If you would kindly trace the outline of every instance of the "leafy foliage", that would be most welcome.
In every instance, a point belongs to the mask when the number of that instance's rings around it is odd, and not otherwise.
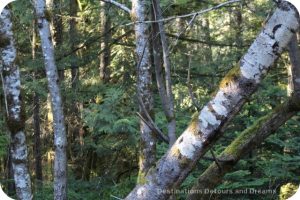
[[[76,17],[77,33],[75,49],[70,49],[69,32],[69,18],[68,1],[60,1],[60,6],[54,8],[55,12],[59,11],[62,18],[62,43],[55,47],[58,69],[64,71],[64,79],[60,80],[68,131],[68,166],[69,170],[68,191],[69,199],[107,199],[124,198],[135,185],[137,176],[139,140],[139,119],[136,114],[139,109],[135,91],[136,72],[135,39],[132,26],[128,25],[131,21],[131,17],[111,4],[107,8],[111,23],[110,57],[110,79],[106,84],[99,80],[99,55],[103,53],[100,44],[104,37],[100,32],[100,1],[88,0],[78,0],[78,12]],[[190,69],[190,82],[193,93],[201,108],[215,93],[222,78],[239,60],[256,36],[269,13],[276,7],[271,1],[247,0],[196,17],[190,24],[192,18],[180,18],[165,23],[169,42],[174,99],[176,115],[176,133],[178,137],[185,129],[192,116],[197,110],[189,94],[187,82],[188,69]],[[247,188],[262,189],[276,189],[276,195],[254,196],[245,194],[237,197],[241,199],[281,199],[279,187],[288,183],[299,185],[300,179],[299,119],[300,115],[296,115],[263,143],[257,150],[253,150],[236,165],[234,172],[227,174],[218,189],[243,189]],[[32,4],[28,1],[20,0],[13,3],[12,7],[16,42],[18,47],[18,63],[20,67],[27,115],[26,128],[28,138],[30,172],[34,172],[34,143],[33,96],[35,92],[39,95],[41,104],[40,113],[42,136],[42,149],[44,180],[43,188],[35,187],[35,199],[53,199],[52,172],[53,158],[48,154],[53,148],[51,120],[48,116],[50,112],[48,94],[39,38],[37,42],[36,59],[32,60],[32,51],[31,47],[33,19]],[[253,124],[259,118],[265,115],[286,99],[287,75],[286,69],[289,64],[289,58],[285,52],[280,58],[260,86],[256,94],[251,97],[240,112],[230,124],[223,137],[215,143],[213,150],[217,156],[246,128]],[[164,17],[186,14],[210,7],[226,1],[160,0]],[[167,120],[163,111],[153,72],[154,116],[155,123],[165,134],[167,131]],[[3,110],[1,110],[0,123],[0,174],[8,173],[2,161],[7,158],[9,140],[5,126]],[[194,170],[182,185],[180,189],[190,189],[199,175],[211,164],[212,159],[201,159],[196,165]],[[157,147],[157,158],[162,157],[168,149],[168,145],[158,140]],[[74,88],[72,77],[72,69],[74,62],[79,70],[79,81]],[[215,195],[219,199],[230,199],[235,198],[227,195]],[[130,8],[131,1],[119,1]],[[179,194],[177,199],[185,199],[186,194]],[[205,157],[212,158],[211,152],[207,152]],[[239,12],[241,16],[241,21],[237,20]],[[74,104],[78,108],[74,112]]]

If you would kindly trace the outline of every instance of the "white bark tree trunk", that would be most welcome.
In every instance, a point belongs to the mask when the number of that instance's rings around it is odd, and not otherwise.
[[[289,83],[287,90],[291,89],[289,93],[289,99],[284,103],[278,106],[270,113],[262,117],[245,130],[218,156],[218,160],[223,160],[219,163],[213,162],[198,178],[191,190],[198,191],[216,188],[223,180],[225,174],[232,171],[236,163],[243,157],[258,146],[270,135],[277,131],[278,128],[297,113],[300,109],[299,103],[300,97],[299,91],[300,89],[300,83],[296,83],[300,76],[300,58],[299,60],[300,52],[298,46],[296,34],[294,34],[291,41],[288,45],[288,49],[291,65],[289,65],[290,71]],[[191,193],[187,196],[186,200],[205,200],[214,197],[210,194]]]
[[[46,74],[48,82],[48,88],[50,93],[51,101],[51,107],[53,115],[54,142],[55,149],[54,172],[54,199],[59,200],[67,200],[67,160],[66,151],[67,143],[65,125],[61,94],[59,86],[59,79],[57,69],[55,62],[54,53],[54,49],[51,35],[50,30],[50,25],[48,19],[45,0],[35,0],[34,5],[36,13],[37,20],[37,24],[41,40],[42,48],[46,71]]]
[[[227,125],[240,109],[250,95],[255,92],[261,80],[285,47],[286,47],[293,35],[299,27],[299,18],[297,10],[287,2],[282,2],[268,21],[262,31],[257,37],[250,47],[248,51],[241,59],[238,66],[232,69],[222,81],[219,90],[213,98],[206,105],[183,133],[177,140],[171,149],[160,159],[155,168],[150,169],[146,177],[145,183],[137,185],[133,190],[126,198],[131,200],[144,199],[166,199],[172,194],[170,189],[179,186],[193,168],[202,155],[203,156],[213,142],[222,135]]]
[[[150,58],[149,41],[148,43],[149,36],[148,29],[148,25],[144,23],[136,23],[134,29],[135,27],[136,44],[137,66],[137,92],[138,96],[144,104],[145,110],[142,109],[140,104],[140,112],[144,119],[147,119],[145,111],[149,113],[152,118],[153,111],[153,99],[151,91],[151,65]],[[150,168],[155,164],[156,158],[156,138],[152,132],[152,131],[142,119],[140,122],[140,127],[141,137],[140,141],[139,170],[139,178],[138,182],[142,182],[142,180]],[[132,13],[131,13],[133,21],[145,21],[146,17],[146,0],[132,0]]]
[[[0,17],[0,68],[1,76],[3,83],[4,92],[6,101],[7,117],[7,122],[8,128],[11,134],[11,150],[10,150],[12,161],[13,172],[16,190],[17,198],[21,200],[28,200],[32,199],[31,184],[30,175],[28,170],[27,157],[27,152],[26,139],[24,130],[25,126],[25,112],[22,101],[21,92],[20,72],[18,67],[15,63],[17,52],[14,41],[12,27],[12,23],[10,17],[10,12],[8,9],[4,9]]]

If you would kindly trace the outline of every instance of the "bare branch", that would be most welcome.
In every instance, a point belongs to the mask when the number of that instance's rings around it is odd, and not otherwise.
[[[181,35],[185,33],[188,29],[189,27],[193,27],[192,26],[194,22],[194,21],[198,15],[196,14],[194,14],[192,18],[189,22],[187,26],[180,32],[178,33],[175,41],[174,44],[178,44],[177,43]]]
[[[161,130],[154,124],[149,121],[153,121],[152,120],[148,120],[148,122],[145,118],[144,120],[144,117],[138,112],[136,113],[141,120],[155,133],[156,133],[156,134],[160,140],[161,139],[164,142],[168,144],[169,142],[168,138],[167,138]]]
[[[113,0],[99,0],[101,1],[112,4],[126,12],[130,14],[131,12],[131,10],[123,4],[117,2]]]
[[[153,24],[153,30],[158,37],[159,34],[161,43],[157,42],[158,46],[159,47],[154,47],[158,51],[162,50],[163,59],[163,63],[165,74],[165,88],[159,92],[163,101],[163,97],[164,99],[162,107],[163,106],[167,112],[165,112],[166,117],[168,121],[168,131],[169,143],[170,147],[176,140],[176,123],[174,111],[174,101],[172,89],[171,71],[170,50],[168,46],[167,37],[165,31],[164,25],[162,22],[160,22]],[[159,20],[163,18],[162,13],[162,11],[158,0],[152,0],[152,5],[153,7],[152,12],[154,20]],[[156,75],[161,76],[162,74],[156,72]],[[160,65],[160,59],[157,63]],[[162,83],[161,82],[161,87],[164,87]],[[162,66],[157,66],[155,67],[158,68]],[[154,41],[157,38],[153,38]],[[163,90],[164,94],[161,94]],[[159,78],[162,79],[162,77]],[[156,53],[158,52],[153,52]],[[161,58],[156,58],[159,59]]]
[[[225,2],[213,7],[205,9],[206,10],[202,10],[195,12],[193,12],[188,14],[176,16],[172,16],[165,18],[157,20],[141,21],[137,21],[126,24],[124,25],[126,26],[131,25],[137,23],[153,23],[166,22],[180,18],[196,17],[197,16],[202,15],[206,13],[220,8],[230,4],[236,3],[242,1],[240,0],[230,0],[232,1]],[[104,1],[109,1],[107,0],[101,0]]]

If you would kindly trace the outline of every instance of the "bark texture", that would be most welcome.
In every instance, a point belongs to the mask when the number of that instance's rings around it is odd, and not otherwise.
[[[60,0],[46,0],[46,12],[45,12],[48,19],[50,25],[50,29],[52,38],[52,40],[54,47],[59,47],[62,45],[63,41],[63,29],[62,10],[62,5],[61,7],[62,1]],[[65,77],[64,76],[64,69],[59,69],[58,72],[60,80],[61,81],[63,81]]]
[[[283,124],[294,115],[296,114],[299,109],[299,105],[294,103],[300,99],[296,97],[291,98],[285,103],[276,108],[273,112],[257,120],[255,124],[243,131],[239,137],[234,140],[222,153],[218,160],[220,160],[218,164],[215,162],[209,166],[207,170],[199,177],[196,184],[192,187],[193,194],[188,195],[187,200],[200,200],[209,199],[211,194],[205,194],[204,191],[206,189],[212,189],[219,185],[222,181],[225,174],[233,170],[235,165],[242,157],[246,155],[252,150],[263,142],[267,137],[273,133]]]
[[[46,15],[45,17],[46,7],[45,0],[35,0],[34,3],[36,13],[38,30],[40,35],[43,54],[48,84],[48,88],[50,93],[51,101],[51,108],[53,115],[54,144],[55,148],[54,173],[54,199],[59,200],[63,200],[67,199],[67,162],[66,151],[67,143],[65,126],[64,117],[61,94],[59,86],[59,79],[54,57],[54,49],[50,31],[50,25]]]
[[[25,128],[25,112],[21,95],[21,91],[20,72],[18,66],[15,64],[17,53],[13,36],[11,17],[10,11],[8,9],[4,9],[0,17],[0,65],[0,70],[2,78],[3,78],[4,94],[6,100],[7,118],[7,125],[11,135],[11,146],[10,151],[12,162],[13,173],[15,184],[17,198],[21,200],[28,200],[32,199],[31,184],[30,175],[28,170],[26,138],[24,130]]]
[[[192,121],[188,127],[171,148],[160,160],[155,167],[150,170],[146,177],[145,183],[137,185],[133,190],[125,199],[166,199],[172,194],[170,190],[175,187],[180,185],[193,168],[200,157],[208,150],[210,145],[219,137],[220,137],[231,120],[241,108],[248,97],[254,93],[265,74],[270,68],[283,50],[287,46],[293,35],[299,27],[299,17],[296,9],[290,4],[286,2],[282,2],[267,22],[263,29],[252,44],[245,55],[241,59],[238,66],[232,69],[222,81],[216,94]]]
[[[151,117],[153,114],[153,99],[151,89],[151,64],[149,46],[149,41],[148,43],[149,36],[148,29],[148,25],[144,23],[136,23],[134,28],[135,28],[136,45],[137,65],[137,91],[138,97],[144,105],[140,105],[140,112],[144,119],[147,119],[146,111]],[[144,177],[150,168],[155,164],[156,158],[156,138],[151,130],[142,119],[140,122],[140,134],[141,132],[139,167],[139,178],[138,182],[143,182]],[[146,0],[133,0],[132,3],[132,13],[131,13],[133,21],[145,21],[147,13],[146,12]],[[146,109],[142,109],[143,106]]]
[[[300,85],[297,81],[300,77],[300,61],[299,57],[300,53],[297,40],[296,34],[294,34],[288,46],[288,50],[291,63],[289,66],[289,78],[288,91],[290,88],[289,98],[285,103],[279,106],[271,113],[257,120],[255,124],[243,131],[240,136],[233,141],[221,154],[219,160],[222,160],[218,166],[216,162],[210,165],[208,169],[198,178],[197,183],[193,187],[194,194],[188,195],[187,200],[198,200],[210,198],[210,194],[200,194],[206,189],[213,189],[221,183],[225,174],[233,170],[234,165],[244,156],[265,140],[270,135],[273,133],[283,124],[300,110],[299,104],[300,96]]]
[[[300,51],[298,45],[297,38],[296,34],[294,34],[291,41],[288,46],[288,51],[290,59],[291,64],[288,69],[288,90],[288,95],[292,97],[293,93],[298,94],[300,93]]]

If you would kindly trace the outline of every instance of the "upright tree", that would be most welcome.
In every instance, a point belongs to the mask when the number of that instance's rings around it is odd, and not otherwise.
[[[156,78],[163,109],[168,122],[167,128],[168,130],[169,146],[172,146],[176,140],[176,124],[174,106],[174,101],[172,89],[171,72],[171,65],[169,45],[167,39],[165,30],[163,22],[161,21],[163,17],[162,14],[162,10],[159,4],[159,0],[152,0],[152,10],[153,20],[158,22],[153,24],[153,40],[160,39],[160,43],[155,41],[154,54],[159,54],[158,51],[162,51],[162,57],[163,57],[162,61],[159,60],[155,62],[156,68]],[[161,67],[161,61],[164,67],[164,73]],[[163,79],[163,74],[165,75]],[[155,55],[154,59],[157,56]]]
[[[66,153],[67,141],[65,126],[64,114],[63,111],[61,94],[59,86],[59,79],[57,70],[55,62],[54,52],[54,48],[51,35],[50,29],[50,25],[48,19],[46,7],[45,0],[35,0],[34,3],[35,11],[37,20],[37,24],[39,32],[43,54],[46,73],[51,101],[51,107],[53,115],[54,144],[55,149],[54,172],[54,199],[59,200],[63,200],[67,199],[67,157]]]
[[[144,120],[149,120],[147,116],[153,117],[153,98],[151,88],[152,81],[151,74],[151,62],[149,46],[149,28],[147,24],[142,22],[146,20],[147,12],[147,1],[143,0],[132,0],[132,10],[131,14],[133,22],[139,22],[134,24],[136,42],[137,72],[137,94],[139,99],[140,107],[140,111],[143,118],[140,121],[140,132],[141,136],[140,141],[139,169],[139,182],[143,182],[144,177],[147,173],[150,168],[155,164],[156,158],[156,138],[154,134],[150,128]]]
[[[50,29],[53,43],[54,47],[61,47],[61,46],[63,43],[63,26],[62,11],[62,7],[63,1],[59,0],[46,0],[46,4],[47,16],[49,20],[50,25]],[[60,81],[63,81],[64,79],[64,69],[58,69],[58,73],[59,75]]]
[[[27,151],[25,131],[25,111],[24,104],[21,93],[21,89],[20,72],[18,67],[16,64],[17,50],[15,46],[15,42],[13,36],[11,16],[10,11],[5,7],[0,17],[0,65],[0,70],[4,92],[5,103],[6,103],[7,126],[11,134],[11,146],[10,150],[13,172],[17,197],[21,200],[28,200],[32,199],[31,183],[30,176],[28,169],[27,158]]]
[[[33,95],[33,109],[34,137],[34,141],[35,171],[37,183],[37,187],[41,185],[43,180],[42,165],[41,144],[41,132],[40,111],[40,95],[39,93],[35,91]],[[32,33],[33,31],[32,40],[32,59],[34,60],[36,59],[37,43],[37,33],[36,20],[33,20],[33,28]],[[37,80],[39,74],[36,70],[33,74],[34,79]]]
[[[104,83],[108,81],[110,76],[110,71],[109,67],[111,58],[111,55],[110,57],[111,52],[109,44],[111,39],[111,23],[109,10],[110,6],[108,3],[101,1],[100,4],[101,8],[100,13],[100,32],[101,36],[100,43],[100,48],[101,52],[99,58],[100,64],[99,68],[100,74],[100,80],[104,82]]]

